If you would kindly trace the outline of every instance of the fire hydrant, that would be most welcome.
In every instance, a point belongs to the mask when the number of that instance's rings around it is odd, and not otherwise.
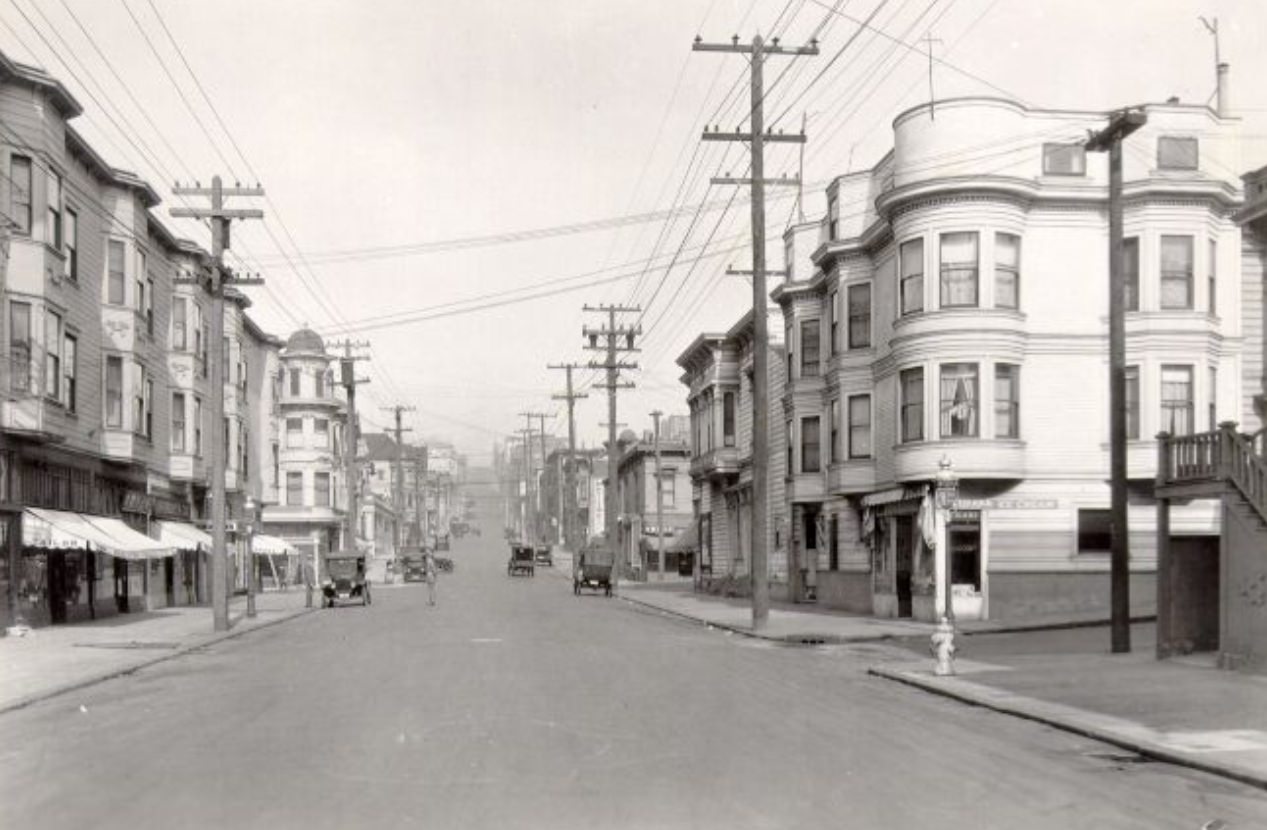
[[[930,649],[935,658],[934,674],[938,676],[949,676],[955,674],[954,661],[954,654],[956,650],[954,643],[954,629],[946,617],[942,617],[931,638]]]

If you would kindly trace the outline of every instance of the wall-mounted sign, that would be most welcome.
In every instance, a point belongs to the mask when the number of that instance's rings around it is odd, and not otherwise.
[[[953,505],[954,510],[983,510],[987,509],[1000,510],[1056,509],[1060,506],[1059,500],[1053,499],[1006,498],[992,499],[970,499],[960,498]]]

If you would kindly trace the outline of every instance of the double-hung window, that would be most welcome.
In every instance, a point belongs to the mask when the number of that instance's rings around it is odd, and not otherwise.
[[[303,418],[294,417],[286,419],[286,448],[298,448],[303,446]]]
[[[924,242],[921,237],[903,242],[899,248],[900,270],[899,305],[901,316],[922,311],[924,306]]]
[[[315,397],[320,398],[325,397],[325,372],[319,369],[314,372],[315,390]]]
[[[869,348],[871,344],[871,283],[859,283],[848,287],[847,292],[848,314],[848,348],[853,349]]]
[[[327,507],[331,505],[331,480],[330,473],[326,472],[317,472],[314,476],[314,505],[320,507]]]
[[[106,357],[105,370],[105,384],[106,424],[107,428],[123,429],[123,361],[121,356],[113,355]]]
[[[995,239],[995,296],[994,303],[996,308],[1019,309],[1020,236],[1007,233],[997,233]]]
[[[171,451],[175,453],[184,453],[186,446],[186,427],[185,394],[181,392],[173,392],[171,407]]]
[[[46,216],[45,241],[56,250],[61,250],[63,243],[62,204],[62,180],[60,175],[50,169],[46,176]]]
[[[314,421],[315,446],[321,448],[328,448],[330,444],[330,436],[329,423],[328,419],[316,418]]]
[[[1122,256],[1122,262],[1124,281],[1124,311],[1138,311],[1140,307],[1140,241],[1138,237],[1128,237],[1123,239]]]
[[[940,304],[942,308],[959,307],[974,307],[978,305],[978,234],[974,232],[943,233],[940,238]]]
[[[290,374],[289,393],[291,397],[298,397],[300,394],[301,375],[299,369],[291,369]]]
[[[194,452],[196,456],[201,457],[203,449],[202,443],[203,427],[203,420],[202,403],[201,399],[195,396],[194,401]]]
[[[1125,399],[1124,403],[1126,410],[1126,431],[1128,440],[1138,440],[1141,434],[1140,417],[1140,378],[1138,366],[1127,366],[1125,370]]]
[[[1191,366],[1165,365],[1161,369],[1161,402],[1162,430],[1174,435],[1184,435],[1191,434],[1193,430],[1193,371]]]
[[[829,355],[835,356],[839,350],[839,291],[833,291],[829,297]]]
[[[950,363],[940,366],[940,434],[942,438],[975,437],[979,436],[979,384],[977,363]]]
[[[723,393],[723,441],[725,447],[734,447],[736,443],[736,396],[734,392],[727,391]]]
[[[867,394],[849,396],[848,401],[848,454],[851,459],[869,458],[872,454],[871,403],[871,396]],[[922,392],[922,376],[919,383]]]
[[[785,341],[787,368],[787,379],[789,383],[794,376],[794,365],[793,329],[790,321],[785,327]]]
[[[1164,310],[1184,310],[1193,308],[1193,267],[1194,241],[1192,236],[1182,236],[1162,235],[1161,240],[1160,306]]]
[[[32,332],[31,307],[29,303],[13,301],[9,305],[9,357],[10,391],[24,395],[31,393],[32,381]]]
[[[815,473],[821,471],[821,447],[820,420],[818,416],[810,416],[801,419],[801,473]]]
[[[65,254],[64,276],[70,280],[78,281],[79,252],[78,237],[78,214],[73,209],[67,208],[65,212],[65,223],[63,245],[63,250]]]
[[[924,440],[924,372],[922,366],[904,370],[900,374],[900,393],[901,439],[903,443]]]
[[[45,356],[44,395],[58,401],[61,385],[61,353],[63,336],[62,319],[60,314],[47,308],[45,313],[44,344]]]
[[[1215,431],[1218,427],[1217,409],[1218,375],[1216,367],[1208,367],[1208,430]]]
[[[172,317],[172,347],[174,351],[182,352],[186,350],[188,343],[188,302],[186,298],[181,296],[173,297]]]
[[[126,250],[124,241],[110,239],[107,244],[107,303],[115,305],[125,305],[125,272]]]
[[[1209,312],[1212,316],[1217,313],[1217,273],[1218,245],[1216,240],[1212,239],[1208,241],[1207,270],[1208,292],[1208,306]]]
[[[10,203],[9,216],[17,226],[17,232],[21,234],[30,234],[32,225],[32,162],[29,157],[11,154],[9,175],[10,193]]]
[[[61,400],[67,411],[72,414],[77,411],[77,371],[78,339],[74,334],[66,333],[63,340],[61,391]]]
[[[817,377],[820,373],[820,347],[821,329],[819,319],[801,321],[801,377]]]
[[[1013,364],[995,364],[994,403],[995,419],[994,430],[995,438],[1014,439],[1019,437],[1019,379],[1020,367]]]
[[[287,506],[303,506],[303,476],[302,472],[287,472],[286,477],[286,502]]]
[[[840,443],[841,438],[840,423],[840,402],[838,398],[833,398],[830,403],[829,412],[829,430],[828,463],[836,463],[842,459]]]

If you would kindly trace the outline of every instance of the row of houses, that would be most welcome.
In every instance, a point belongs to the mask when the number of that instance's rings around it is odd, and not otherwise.
[[[457,454],[439,447],[429,472],[426,449],[410,448],[410,460],[424,482],[403,505],[391,496],[395,483],[361,472],[360,540],[347,533],[348,469],[345,459],[348,409],[336,362],[319,335],[304,326],[284,340],[262,330],[250,316],[251,300],[227,288],[221,343],[211,343],[212,303],[203,288],[213,262],[205,249],[173,234],[157,214],[162,200],[149,183],[109,164],[72,126],[82,107],[56,78],[0,54],[0,478],[0,582],[4,622],[49,623],[206,600],[211,442],[222,440],[234,586],[245,587],[248,535],[253,535],[265,578],[280,586],[297,578],[299,562],[319,563],[319,553],[355,544],[390,555],[408,525],[436,521],[448,510],[448,490],[458,477]],[[215,348],[224,360],[223,412],[212,412],[209,362]],[[369,456],[372,439],[360,441],[358,456]]]
[[[873,168],[836,177],[827,187],[825,216],[791,226],[784,235],[786,276],[770,292],[768,505],[751,505],[752,315],[725,332],[700,334],[678,358],[692,418],[691,473],[702,582],[727,586],[747,579],[752,510],[765,509],[774,596],[884,617],[934,619],[942,613],[943,579],[920,516],[943,460],[958,479],[959,495],[948,516],[949,577],[957,618],[1013,620],[1107,617],[1109,595],[1108,270],[1108,158],[1082,149],[1086,136],[1106,123],[1105,113],[1038,109],[1005,99],[971,98],[913,107],[893,120],[893,147]],[[1191,434],[1231,421],[1250,436],[1264,426],[1264,171],[1241,176],[1240,121],[1228,113],[1173,100],[1144,107],[1148,124],[1124,141],[1127,397],[1132,603],[1135,614],[1156,608],[1158,433]],[[1221,529],[1218,501],[1194,498],[1173,503],[1168,520],[1174,543],[1199,566],[1190,578],[1218,584]],[[1267,536],[1254,537],[1260,567]]]

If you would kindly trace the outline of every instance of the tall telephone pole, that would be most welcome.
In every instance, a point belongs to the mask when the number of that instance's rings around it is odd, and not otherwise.
[[[749,143],[751,154],[751,205],[753,264],[752,271],[754,343],[753,418],[753,511],[751,552],[752,624],[754,629],[765,628],[769,613],[768,556],[768,491],[769,397],[766,269],[764,189],[767,184],[787,182],[783,178],[772,183],[764,178],[764,147],[767,142],[805,143],[805,135],[767,132],[764,125],[763,103],[764,95],[763,67],[766,57],[772,55],[795,56],[818,54],[817,41],[812,39],[809,46],[784,48],[776,40],[766,43],[758,34],[749,45],[739,43],[737,37],[729,44],[707,44],[697,37],[693,46],[694,51],[738,53],[750,56],[751,80],[750,131],[729,133],[705,130],[702,137],[706,141],[740,141]]]
[[[583,327],[583,334],[588,340],[585,350],[605,352],[605,360],[601,362],[591,360],[587,366],[592,369],[603,369],[606,373],[605,381],[594,385],[606,389],[608,394],[608,469],[605,497],[607,543],[613,552],[613,587],[619,583],[619,567],[617,544],[618,514],[617,491],[619,452],[617,444],[617,393],[619,389],[634,388],[634,383],[620,381],[620,371],[638,369],[637,364],[620,360],[620,354],[639,351],[634,344],[636,336],[642,333],[641,326],[619,326],[615,318],[618,313],[636,313],[642,311],[640,306],[601,305],[592,307],[587,304],[583,308],[585,312],[607,314],[608,325],[595,328]],[[600,339],[605,340],[605,344],[600,344]]]
[[[344,354],[340,359],[340,384],[344,387],[347,400],[347,416],[344,445],[344,464],[347,494],[347,510],[345,518],[345,549],[355,551],[359,518],[360,477],[357,456],[359,441],[359,422],[356,407],[356,385],[369,382],[364,379],[358,380],[355,376],[355,363],[369,358],[353,354],[353,349],[369,347],[368,341],[331,341],[328,346],[343,349]]]
[[[210,563],[211,599],[214,631],[227,631],[229,627],[227,574],[225,469],[227,448],[221,423],[224,418],[224,382],[225,370],[222,344],[224,337],[224,286],[229,283],[236,285],[259,285],[263,280],[235,277],[223,265],[223,254],[230,246],[230,222],[235,219],[263,219],[263,211],[255,208],[225,208],[225,197],[265,195],[262,187],[224,187],[219,175],[213,177],[211,187],[205,188],[198,184],[193,187],[176,185],[173,190],[174,195],[207,197],[211,207],[175,207],[170,210],[172,217],[205,219],[211,222],[212,260],[209,282],[204,287],[211,297],[211,326],[210,361],[211,407],[216,420],[210,432],[211,457],[212,547]],[[248,550],[248,557],[255,555]]]
[[[548,538],[548,534],[542,526],[545,503],[544,485],[547,454],[545,423],[546,415],[542,413],[538,413],[540,432],[541,461],[542,469],[541,485],[537,492],[537,500],[538,508],[537,521],[538,541],[545,542]]]
[[[533,461],[532,440],[533,434],[532,419],[545,416],[541,413],[529,411],[519,413],[526,421],[526,429],[520,432],[524,434],[525,466],[525,486],[524,531],[525,541],[535,546],[536,540],[537,513],[535,499],[536,495],[533,480]]]
[[[390,407],[380,407],[384,411],[393,412],[395,421],[395,437],[396,451],[393,494],[393,504],[397,518],[394,539],[394,544],[397,551],[403,546],[404,542],[403,518],[405,501],[404,492],[403,453],[404,455],[403,433],[412,431],[412,428],[406,428],[402,426],[402,416],[404,412],[413,412],[417,408],[398,404]]]
[[[575,545],[576,492],[575,469],[576,465],[575,422],[574,410],[576,400],[586,398],[588,394],[575,392],[573,384],[573,371],[581,366],[575,363],[549,364],[548,369],[566,371],[566,394],[551,396],[556,400],[566,400],[568,409],[568,440],[569,444],[566,474],[566,492],[560,500],[560,509],[564,514],[561,518],[561,526],[566,545]]]
[[[1125,329],[1125,276],[1123,256],[1122,141],[1146,123],[1147,115],[1140,110],[1122,110],[1112,114],[1108,126],[1089,137],[1085,145],[1086,152],[1109,152],[1109,365],[1111,532],[1110,563],[1111,597],[1111,652],[1116,653],[1131,652],[1129,580],[1129,528],[1128,523]]]
[[[656,511],[658,565],[658,579],[662,581],[664,577],[665,558],[663,524],[663,490],[660,441],[661,437],[660,420],[663,414],[660,410],[650,412],[654,425],[654,435]]]

